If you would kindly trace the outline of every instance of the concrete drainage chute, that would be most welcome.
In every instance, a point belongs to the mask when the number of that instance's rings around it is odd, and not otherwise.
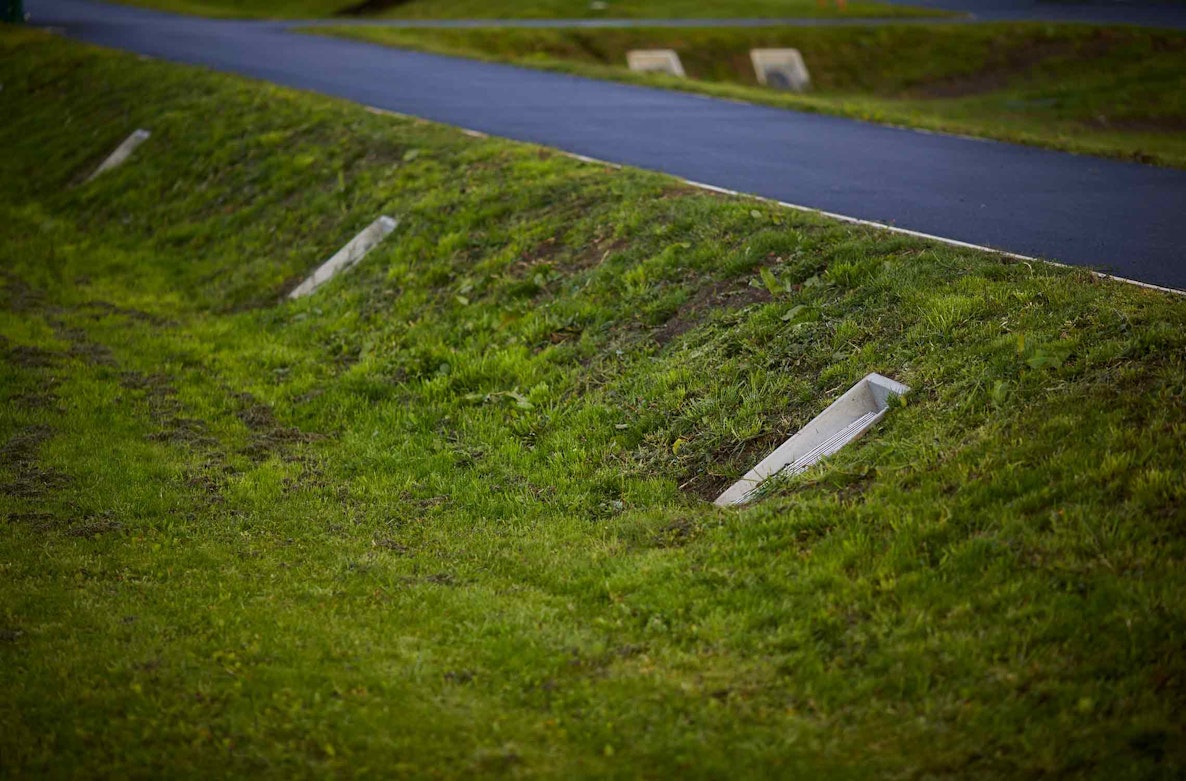
[[[857,438],[884,417],[888,411],[890,397],[908,394],[910,387],[876,373],[871,373],[861,380],[719,496],[713,503],[722,507],[742,505],[751,501],[764,483],[777,475],[791,476],[802,472]]]

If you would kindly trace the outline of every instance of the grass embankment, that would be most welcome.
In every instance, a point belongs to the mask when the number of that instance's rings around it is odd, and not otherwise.
[[[784,107],[823,112],[880,122],[987,137],[1059,149],[1186,167],[1186,33],[1133,28],[1032,24],[914,25],[854,28],[534,30],[400,30],[376,28],[337,28],[320,32],[434,52],[499,60],[599,77],[681,89]],[[748,50],[761,47],[795,47],[802,52],[814,82],[812,92],[800,96],[758,86]],[[674,48],[679,54],[690,79],[631,73],[625,66],[627,50],[639,48]]]
[[[629,19],[664,18],[749,18],[910,17],[951,15],[947,12],[869,0],[854,0],[839,7],[836,0],[654,0],[609,0],[600,5],[590,0],[533,0],[529,3],[504,0],[371,0],[383,7],[382,15],[401,18],[480,19],[505,18],[625,18]]]
[[[1186,583],[1182,465],[1186,456],[1186,300],[1064,269],[1021,263],[691,190],[664,176],[586,165],[531,146],[469,138],[451,129],[368,113],[354,105],[11,30],[0,35],[0,188],[0,755],[6,776],[465,775],[481,772],[547,776],[1154,776],[1186,767]],[[915,392],[861,442],[744,512],[719,511],[704,501],[871,369],[909,383]],[[300,279],[380,212],[401,217],[401,227],[358,267],[299,304],[281,298]],[[129,164],[86,185],[80,180],[128,131],[141,125],[154,133]]]
[[[601,4],[585,0],[533,0],[526,2],[511,0],[120,0],[127,3],[176,12],[221,17],[258,18],[314,18],[340,16],[370,16],[411,19],[563,19],[656,18],[894,18],[953,15],[948,12],[868,0],[852,0],[840,9],[834,0],[714,0],[614,0]]]

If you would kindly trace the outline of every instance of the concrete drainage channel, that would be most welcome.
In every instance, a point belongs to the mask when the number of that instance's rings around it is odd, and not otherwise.
[[[379,217],[344,246],[295,289],[289,293],[288,298],[294,300],[311,294],[338,274],[356,265],[398,225],[398,220],[385,215]]]
[[[85,181],[89,183],[103,173],[121,165],[130,157],[134,150],[148,139],[151,135],[148,130],[137,129],[122,142],[94,171]]]
[[[777,476],[791,476],[801,473],[856,439],[884,417],[888,411],[890,398],[908,393],[909,387],[876,373],[870,373],[718,497],[713,504],[723,507],[744,505],[759,497],[764,483]]]

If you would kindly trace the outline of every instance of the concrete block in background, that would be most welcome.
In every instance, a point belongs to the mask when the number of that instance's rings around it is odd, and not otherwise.
[[[788,48],[784,49],[753,49],[750,54],[757,78],[760,84],[780,89],[801,92],[807,90],[810,85],[810,77],[803,58],[797,49]]]
[[[628,67],[633,71],[644,72],[664,73],[680,77],[686,77],[682,64],[678,55],[674,50],[633,50],[627,52]]]

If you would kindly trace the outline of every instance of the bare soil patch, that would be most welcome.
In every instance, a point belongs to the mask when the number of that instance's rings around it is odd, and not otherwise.
[[[42,468],[39,462],[39,455],[42,444],[54,435],[53,429],[42,424],[23,428],[11,437],[0,449],[0,467],[9,470],[12,475],[10,482],[0,485],[0,493],[14,498],[36,499],[69,485],[70,477],[58,471]]]
[[[664,346],[680,336],[701,324],[714,310],[725,309],[740,309],[755,303],[762,303],[772,300],[771,294],[763,287],[750,286],[748,276],[729,280],[720,280],[700,288],[691,300],[681,306],[677,313],[663,324],[652,331],[651,337],[659,346]]]

